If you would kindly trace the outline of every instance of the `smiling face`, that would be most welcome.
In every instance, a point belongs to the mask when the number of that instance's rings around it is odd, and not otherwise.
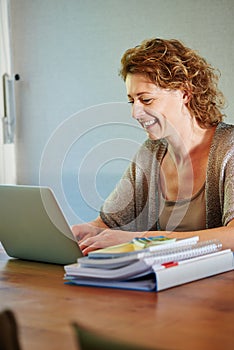
[[[186,92],[181,90],[176,90],[162,89],[149,80],[142,74],[128,74],[126,78],[126,83],[127,93],[129,101],[132,105],[132,117],[139,121],[142,126],[146,131],[151,139],[170,138],[185,128],[185,123],[187,118],[183,118],[186,116],[192,119],[186,106],[188,100],[188,96]]]

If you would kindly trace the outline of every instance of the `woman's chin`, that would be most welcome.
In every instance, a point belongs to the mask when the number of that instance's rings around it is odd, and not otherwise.
[[[162,137],[159,137],[159,136],[149,132],[147,132],[148,136],[149,139],[152,140],[158,140]]]

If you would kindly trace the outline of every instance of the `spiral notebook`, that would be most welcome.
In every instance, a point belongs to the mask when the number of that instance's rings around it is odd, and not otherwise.
[[[205,253],[212,252],[220,250],[222,246],[219,241],[214,240],[210,241],[203,242],[199,242],[199,236],[195,236],[190,238],[177,240],[177,241],[172,243],[168,243],[164,245],[157,246],[153,246],[146,249],[139,250],[120,255],[121,254],[103,254],[99,253],[95,254],[95,251],[87,256],[78,259],[79,266],[88,267],[103,268],[107,269],[112,268],[119,268],[126,265],[139,260],[146,259],[153,259],[154,262],[158,259],[159,263],[164,262],[169,259],[171,261],[177,260],[177,255],[184,259],[204,254]]]
[[[168,247],[164,246],[152,252],[139,253],[134,256],[129,256],[105,259],[92,259],[86,257],[78,259],[78,263],[65,266],[65,279],[69,284],[94,286],[127,289],[133,289],[147,291],[158,291],[227,271],[233,270],[233,254],[230,249],[222,250],[222,246],[218,240],[211,240],[213,241],[200,242],[193,244],[176,245]]]

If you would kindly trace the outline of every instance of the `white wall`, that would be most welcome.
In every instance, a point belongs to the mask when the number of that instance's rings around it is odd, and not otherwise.
[[[13,81],[12,76],[11,53],[10,49],[11,47],[10,38],[10,21],[8,7],[9,4],[7,0],[0,0],[0,72],[2,80],[0,86],[0,116],[1,120],[0,125],[0,183],[15,183],[16,179],[15,168],[15,149],[11,137],[13,135],[6,132],[10,130],[13,130],[14,126],[12,124],[10,129],[8,129],[9,123],[14,124],[14,119],[13,115],[8,114],[13,111],[11,103],[11,110],[9,110],[9,104],[6,104],[6,99],[9,103],[10,100],[9,95],[9,87],[13,93],[12,86]],[[14,102],[14,98],[12,98],[10,102]]]
[[[65,124],[60,125],[73,114],[95,105],[122,101],[126,101],[124,84],[118,75],[119,63],[122,53],[129,47],[136,45],[145,38],[154,37],[177,38],[196,49],[221,71],[222,75],[220,85],[227,98],[229,105],[226,111],[229,122],[234,122],[234,101],[232,97],[234,89],[234,74],[232,69],[234,58],[234,27],[233,23],[234,13],[234,0],[227,0],[95,0],[11,0],[12,17],[13,29],[12,27],[15,73],[20,73],[21,79],[16,85],[18,119],[16,140],[17,152],[17,175],[18,183],[39,184],[41,158],[47,142],[56,137],[56,127],[69,133]],[[112,131],[117,128],[113,125],[108,129],[100,130],[104,138],[98,143],[114,139],[118,136],[111,136]],[[68,162],[77,176],[76,153],[80,151],[78,146],[70,152],[75,158]],[[134,142],[136,129],[128,126],[128,135],[119,136]],[[110,121],[118,121],[118,117],[108,107],[101,112],[109,116]],[[96,114],[96,108],[92,109],[88,117],[101,124],[102,116]],[[120,117],[122,125],[130,120],[130,114],[126,108],[126,115]],[[50,185],[49,174],[53,169],[53,155],[51,155],[51,163],[48,170],[48,182]],[[79,128],[80,120],[86,117],[81,112],[81,117],[76,120],[78,124],[70,126]],[[121,163],[114,166],[120,173],[125,165]],[[84,142],[83,149],[88,145],[91,139],[87,138]],[[43,181],[46,182],[46,172],[43,168]],[[68,140],[66,140],[66,149],[71,150]],[[62,144],[64,135],[61,131],[60,139]],[[141,134],[136,142],[144,140]],[[82,130],[88,127],[90,131],[91,123]],[[113,105],[113,109],[119,108]]]

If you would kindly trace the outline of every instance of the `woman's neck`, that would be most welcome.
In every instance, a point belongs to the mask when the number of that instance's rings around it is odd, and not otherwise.
[[[201,128],[197,121],[195,121],[187,127],[184,125],[183,130],[177,130],[177,134],[170,135],[167,139],[168,143],[168,151],[173,159],[178,164],[183,163],[187,160],[191,158],[194,154],[198,154],[200,152],[208,152],[211,144],[216,127],[205,128]]]

